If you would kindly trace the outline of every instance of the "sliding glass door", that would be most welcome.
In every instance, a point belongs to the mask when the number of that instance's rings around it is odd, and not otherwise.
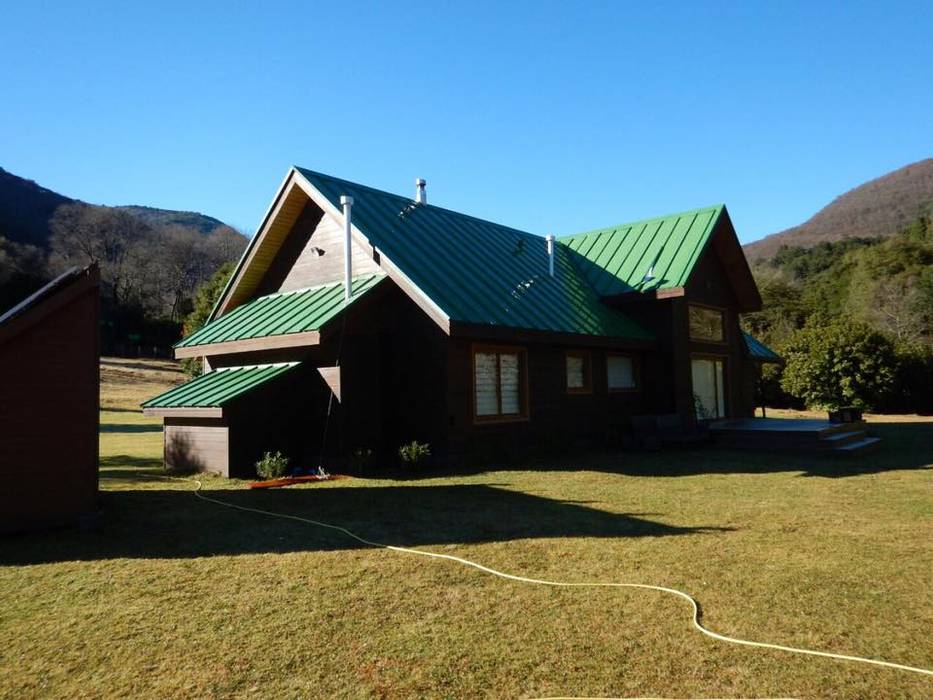
[[[725,417],[726,411],[724,393],[724,360],[706,357],[693,357],[691,364],[694,399],[697,417],[700,421]]]

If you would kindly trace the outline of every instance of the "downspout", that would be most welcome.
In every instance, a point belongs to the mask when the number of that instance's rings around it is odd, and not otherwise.
[[[345,195],[340,196],[340,202],[343,208],[344,226],[344,279],[345,303],[350,301],[352,294],[352,243],[351,238],[353,197]]]

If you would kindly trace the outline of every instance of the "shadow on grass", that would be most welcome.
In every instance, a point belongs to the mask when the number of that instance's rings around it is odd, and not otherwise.
[[[339,524],[368,539],[390,544],[410,546],[496,542],[529,538],[597,537],[602,538],[679,536],[730,529],[715,527],[678,527],[627,514],[619,514],[504,489],[492,485],[359,487],[337,485],[273,491],[209,490],[205,495],[239,505]],[[100,498],[102,526],[92,533],[61,532],[0,539],[0,564],[28,564],[72,560],[104,560],[116,558],[185,558],[226,555],[358,549],[365,546],[341,533],[312,525],[229,508],[198,499],[190,490],[156,490],[103,491]]]
[[[113,455],[104,457],[99,460],[100,474],[100,478],[104,479],[115,476],[116,472],[127,471],[131,473],[138,473],[138,469],[154,469],[160,474],[164,474],[161,458],[146,458],[127,455]]]
[[[798,471],[809,477],[840,478],[898,470],[933,469],[933,422],[913,423],[873,423],[868,425],[867,432],[881,437],[883,441],[876,451],[856,457],[834,454],[804,454],[788,452],[719,449],[716,445],[664,449],[656,452],[629,452],[621,450],[591,451],[525,460],[505,465],[497,463],[478,467],[466,467],[455,470],[442,470],[424,475],[473,474],[496,470],[595,471],[646,477],[675,477],[707,474],[768,473]],[[396,471],[388,471],[385,475],[395,478],[401,477]],[[379,474],[373,473],[370,478],[379,478]]]
[[[161,424],[130,424],[102,423],[99,427],[99,433],[151,433],[162,432],[163,429]]]

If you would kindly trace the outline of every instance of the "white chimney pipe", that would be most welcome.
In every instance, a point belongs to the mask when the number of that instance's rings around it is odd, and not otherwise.
[[[546,237],[549,276],[554,277],[555,244],[555,236],[552,234],[547,234]]]
[[[341,195],[340,202],[343,208],[344,224],[344,273],[345,301],[349,301],[352,294],[352,259],[351,236],[353,196]]]
[[[416,201],[418,204],[427,205],[426,190],[426,180],[422,178],[416,178]]]

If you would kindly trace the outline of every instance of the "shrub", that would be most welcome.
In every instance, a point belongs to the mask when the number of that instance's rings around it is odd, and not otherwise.
[[[428,443],[420,443],[414,440],[409,443],[402,445],[399,449],[399,456],[404,466],[418,467],[424,464],[431,455],[430,446]]]
[[[270,452],[265,452],[262,458],[255,463],[255,469],[258,476],[265,479],[274,479],[282,477],[286,472],[289,460],[277,450],[274,454]]]
[[[781,381],[782,389],[801,399],[810,407],[833,409],[849,405],[864,409],[871,409],[884,403],[895,390],[898,370],[898,360],[894,344],[888,337],[862,323],[846,320],[825,323],[816,320],[793,334],[783,352],[786,362]]]

